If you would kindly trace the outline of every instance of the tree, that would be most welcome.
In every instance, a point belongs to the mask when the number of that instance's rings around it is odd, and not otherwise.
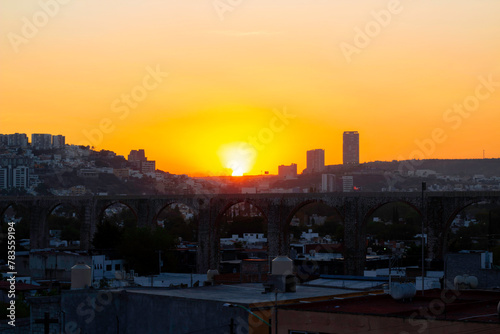
[[[93,246],[97,249],[118,249],[121,245],[123,232],[121,227],[115,224],[108,220],[104,220],[102,223],[97,225],[97,229],[92,242]]]
[[[169,256],[170,252],[176,245],[176,239],[164,229],[159,227],[153,229],[145,227],[135,228],[129,228],[125,229],[120,247],[120,252],[130,268],[143,275],[146,275],[158,272],[158,260],[157,251],[162,251],[164,255],[164,266],[170,271],[175,270],[175,263],[173,258]]]
[[[61,230],[61,239],[71,241],[80,240],[80,231],[81,223],[77,218],[71,217],[62,216],[51,214],[48,219],[49,228],[55,230]]]
[[[229,237],[234,234],[242,235],[245,233],[267,233],[267,225],[264,218],[259,216],[248,217],[244,216],[235,216],[232,222],[228,222],[224,219],[221,223],[221,236],[225,237]]]

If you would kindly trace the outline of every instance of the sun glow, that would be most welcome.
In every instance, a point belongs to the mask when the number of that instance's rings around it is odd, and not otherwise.
[[[251,170],[255,162],[256,154],[255,150],[252,146],[247,143],[241,142],[234,142],[236,143],[227,144],[220,147],[218,154],[221,160],[221,164],[232,172],[231,176],[241,176],[245,173]]]

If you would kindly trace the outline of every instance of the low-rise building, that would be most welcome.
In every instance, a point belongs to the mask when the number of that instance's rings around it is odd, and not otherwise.
[[[388,294],[362,295],[351,298],[336,298],[332,300],[279,306],[277,314],[278,330],[272,333],[285,334],[344,333],[427,333],[498,333],[500,326],[497,307],[500,296],[499,291],[476,291],[434,290],[426,292],[425,296],[417,295],[411,298],[407,297],[406,300],[396,300]]]
[[[61,306],[66,325],[75,332],[78,328],[81,332],[106,334],[115,332],[119,325],[121,334],[144,333],[241,333],[270,334],[274,306],[286,304],[331,299],[342,295],[346,297],[360,293],[354,290],[303,286],[297,286],[295,292],[276,293],[264,293],[263,284],[247,284],[204,286],[189,288],[126,288],[118,290],[106,290],[86,289],[61,292]],[[82,309],[93,310],[92,321],[87,321],[91,315],[81,316]],[[87,300],[96,301],[95,308],[85,304]]]
[[[79,177],[88,178],[97,178],[99,177],[99,173],[97,170],[91,169],[82,169],[78,170],[77,174]]]
[[[120,179],[122,179],[130,177],[130,170],[128,168],[124,168],[122,169],[115,169],[113,170],[113,174]]]
[[[278,166],[278,175],[280,178],[287,179],[296,179],[297,177],[297,164],[293,164],[289,165],[290,166],[282,165]]]
[[[220,239],[221,245],[234,245],[234,243],[241,242],[245,244],[246,245],[252,245],[263,244],[267,243],[267,239],[263,233],[244,233],[242,237],[240,239],[239,235],[232,235],[232,237],[228,238],[222,238]]]
[[[87,190],[85,186],[81,185],[77,185],[70,188],[70,194],[76,196],[81,196],[86,194],[87,192]]]
[[[39,251],[25,252],[16,254],[16,268],[19,275],[29,276],[36,280],[42,281],[47,280],[65,282],[71,282],[71,269],[75,264],[80,263],[88,264],[92,269],[92,284],[97,285],[102,278],[111,279],[115,279],[115,272],[124,270],[124,261],[120,259],[114,260],[109,260],[103,255],[95,255],[83,254],[67,251],[57,251],[48,249]]]
[[[458,276],[463,276],[465,275],[477,277],[477,288],[500,288],[500,266],[495,266],[493,263],[493,255],[491,252],[477,251],[471,251],[469,252],[447,254],[445,260],[445,277],[448,284],[452,286],[455,282],[455,278]]]

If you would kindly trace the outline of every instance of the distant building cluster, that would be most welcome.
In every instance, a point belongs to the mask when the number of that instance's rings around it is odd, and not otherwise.
[[[30,145],[27,134],[21,133],[15,133],[13,134],[0,134],[0,148],[5,149],[0,155],[0,189],[22,189],[26,190],[37,186],[40,182],[38,176],[34,174],[34,169],[38,167],[41,162],[45,160],[60,160],[60,155],[56,154],[52,156],[43,156],[45,155],[35,156],[31,150],[40,150],[61,149],[65,147],[65,136],[61,135],[41,134],[32,134],[32,141]],[[17,150],[27,150],[21,153]]]
[[[37,133],[30,136],[23,133],[0,134],[0,191],[2,195],[54,195],[59,196],[125,194],[134,192],[144,194],[243,193],[247,194],[268,193],[350,192],[363,191],[420,192],[421,181],[427,181],[427,191],[491,191],[500,190],[500,177],[497,173],[500,159],[478,159],[455,161],[460,166],[468,166],[466,172],[462,172],[462,167],[448,168],[450,163],[438,160],[426,160],[418,163],[419,169],[413,168],[418,165],[412,161],[377,161],[359,164],[359,132],[346,130],[343,134],[343,164],[325,165],[325,149],[306,150],[306,167],[300,174],[297,163],[278,166],[278,175],[265,174],[245,177],[237,182],[231,177],[190,177],[186,175],[175,175],[158,170],[154,160],[148,160],[144,149],[131,150],[126,158],[107,150],[95,151],[89,147],[66,144],[65,136]]]
[[[0,144],[7,147],[27,148],[29,147],[35,150],[44,150],[64,148],[65,144],[65,136],[61,135],[41,134],[32,134],[31,139],[31,147],[28,140],[28,136],[23,133],[16,133],[14,134],[0,134]]]
[[[321,173],[321,182],[318,188],[312,190],[323,192],[333,192],[337,191],[350,192],[356,190],[353,181],[353,176],[344,176],[337,178],[336,174],[324,173],[327,169],[325,162],[325,149],[315,149],[306,151],[306,167],[303,172],[303,174],[312,174]],[[359,133],[356,131],[345,131],[343,134],[343,165],[348,166],[355,166],[359,165]],[[278,174],[279,178],[287,180],[297,178],[297,165],[293,163],[289,166],[283,165],[278,166]]]
[[[359,133],[356,131],[345,131],[343,134],[343,165],[350,166],[354,166],[359,165]],[[325,163],[325,153],[324,149],[315,149],[306,151],[306,169],[302,172],[305,174],[319,173],[324,172],[326,168]],[[296,177],[296,172],[294,175],[294,168],[296,171],[296,164],[292,164],[289,166],[282,165],[278,167],[278,175],[284,179]],[[332,182],[325,179],[322,183],[321,191],[334,191],[329,189],[334,189]],[[328,182],[330,182],[330,186],[328,186]]]
[[[131,150],[130,154],[128,156],[128,160],[131,165],[132,163],[132,168],[139,171],[144,174],[153,173],[155,172],[156,168],[155,161],[147,160],[144,149],[141,149],[137,150]]]
[[[30,175],[29,159],[24,158],[2,157],[0,155],[0,189],[21,188],[25,189],[29,187]]]
[[[220,238],[221,246],[234,246],[234,244],[240,242],[243,246],[254,247],[258,248],[260,246],[261,248],[264,247],[267,242],[267,239],[263,233],[244,233],[242,238],[239,237],[239,235],[233,235],[228,238]]]
[[[65,136],[61,135],[41,134],[32,134],[32,140],[31,145],[33,149],[38,150],[44,150],[64,148],[65,144]]]
[[[143,149],[131,150],[128,160],[111,151],[95,151],[88,147],[66,144],[65,136],[37,133],[31,135],[31,144],[29,140],[29,136],[23,133],[14,134],[0,134],[0,192],[5,195],[25,194],[30,195],[46,195],[67,196],[120,194],[127,193],[131,189],[139,193],[155,194],[159,193],[182,194],[197,193],[207,191],[206,186],[210,187],[212,193],[217,193],[218,189],[208,184],[205,180],[190,178],[186,175],[173,175],[156,169],[156,161],[148,160]]]
[[[17,147],[24,148],[28,147],[28,138],[26,134],[14,133],[16,134],[0,134],[0,143],[6,146],[11,147]]]

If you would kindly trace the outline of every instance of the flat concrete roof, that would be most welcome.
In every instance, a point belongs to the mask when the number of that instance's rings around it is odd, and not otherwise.
[[[382,289],[382,285],[388,282],[388,279],[382,280],[363,280],[341,279],[337,279],[322,278],[314,280],[305,283],[305,285],[310,286],[324,287],[337,288],[344,288],[356,290],[367,290]]]
[[[263,294],[264,288],[263,283],[246,283],[244,284],[218,285],[179,289],[162,289],[128,288],[124,289],[129,293],[148,294],[159,296],[164,296],[191,299],[216,301],[246,305],[266,303],[274,303],[275,299],[275,293],[269,293]],[[359,291],[353,290],[334,288],[303,286],[305,285],[297,285],[295,292],[278,293],[277,300],[281,303],[293,301],[297,302],[301,300],[320,299],[324,300],[339,295],[346,294],[359,293]]]
[[[154,286],[162,286],[167,287],[171,284],[175,285],[186,284],[191,285],[191,280],[193,284],[199,281],[199,284],[203,285],[203,283],[207,278],[206,274],[166,273],[162,273],[159,275],[153,276],[153,282]],[[151,286],[151,276],[143,276],[134,278],[134,283],[147,287]]]

